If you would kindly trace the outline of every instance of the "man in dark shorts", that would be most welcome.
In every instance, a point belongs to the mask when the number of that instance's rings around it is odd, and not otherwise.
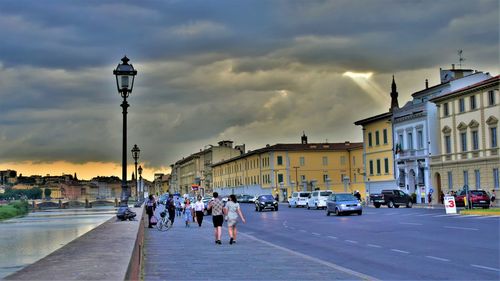
[[[172,225],[173,225],[175,218],[175,210],[176,212],[175,202],[172,194],[169,194],[169,196],[166,202],[166,207],[165,207],[169,215],[169,220],[170,220]]]
[[[215,243],[218,244],[222,244],[221,241],[222,226],[224,218],[223,215],[223,206],[224,208],[223,202],[218,198],[218,194],[219,193],[215,192],[213,194],[213,198],[208,205],[207,209],[212,211],[212,218],[214,227]]]

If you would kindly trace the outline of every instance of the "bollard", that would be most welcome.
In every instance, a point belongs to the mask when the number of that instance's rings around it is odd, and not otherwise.
[[[115,200],[115,207],[116,207],[120,206],[118,205],[118,201],[116,197]]]
[[[86,197],[85,202],[85,208],[89,208],[89,201]]]

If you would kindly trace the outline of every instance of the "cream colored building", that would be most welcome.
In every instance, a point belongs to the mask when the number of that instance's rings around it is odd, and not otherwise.
[[[429,100],[437,105],[439,114],[440,154],[431,157],[431,168],[434,184],[439,192],[447,193],[452,190],[461,190],[466,184],[472,189],[482,189],[489,192],[493,189],[499,190],[499,173],[500,161],[498,143],[498,125],[500,114],[499,76],[498,76]],[[436,193],[434,200],[438,198]]]
[[[248,194],[252,195],[269,194],[278,194],[281,200],[288,198],[293,191],[318,189],[325,190],[333,190],[339,192],[351,192],[357,189],[364,189],[362,175],[362,143],[308,143],[305,134],[301,143],[291,144],[276,144],[245,153],[237,157],[213,164],[214,191],[222,195],[237,194]]]

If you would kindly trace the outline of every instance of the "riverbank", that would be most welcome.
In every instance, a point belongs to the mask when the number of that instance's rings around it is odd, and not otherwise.
[[[29,211],[28,201],[17,201],[13,202],[6,205],[0,205],[0,221],[12,218],[19,216],[26,215]]]

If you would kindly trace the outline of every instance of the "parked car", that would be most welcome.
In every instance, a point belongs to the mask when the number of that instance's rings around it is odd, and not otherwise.
[[[485,209],[488,209],[490,205],[490,198],[487,192],[483,190],[469,190],[469,194],[468,203],[471,209],[472,208],[477,207],[481,207]],[[464,199],[466,196],[466,191],[462,189],[455,197],[456,206],[459,207],[465,207],[465,204]]]
[[[382,191],[380,194],[370,194],[370,200],[376,208],[380,208],[381,205],[386,205],[390,208],[398,208],[402,205],[408,207],[406,208],[411,208],[413,204],[411,196],[400,190],[396,189],[387,189]]]
[[[255,211],[259,211],[260,212],[266,209],[271,209],[275,211],[278,211],[278,203],[273,196],[269,194],[269,195],[259,195],[255,202]]]
[[[308,200],[306,204],[307,209],[314,208],[318,209],[321,208],[326,208],[326,201],[328,198],[333,192],[329,190],[316,190],[318,191],[314,191],[309,195]]]
[[[310,194],[310,192],[293,192],[291,197],[289,198],[288,203],[288,207],[294,207],[296,208],[302,206],[300,207],[304,207],[307,205],[307,201]]]
[[[345,214],[357,213],[358,215],[362,215],[362,206],[358,199],[353,195],[349,193],[332,193],[328,198],[326,202],[326,216],[330,216],[331,213],[335,213],[338,216]]]
[[[237,196],[237,201],[243,203],[251,203],[255,202],[256,198],[255,196],[244,194],[242,194]]]

